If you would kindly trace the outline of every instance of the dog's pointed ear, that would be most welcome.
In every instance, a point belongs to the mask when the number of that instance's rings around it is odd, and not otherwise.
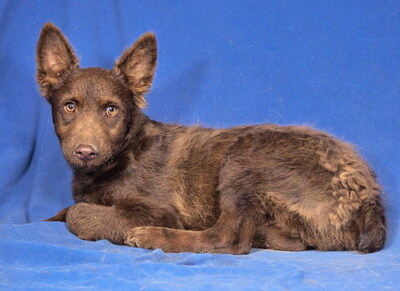
[[[37,67],[36,78],[41,90],[43,96],[48,99],[51,89],[58,83],[59,83],[65,73],[78,66],[79,61],[67,39],[56,26],[51,23],[46,23],[42,28],[36,49],[36,59]]]
[[[151,86],[157,62],[157,45],[155,35],[152,33],[146,33],[139,38],[132,46],[123,53],[121,57],[117,60],[113,69],[113,72],[116,77],[121,78],[126,82],[127,82],[131,90],[135,94],[136,100],[136,104],[141,108],[145,107],[146,103],[143,94],[147,92]]]

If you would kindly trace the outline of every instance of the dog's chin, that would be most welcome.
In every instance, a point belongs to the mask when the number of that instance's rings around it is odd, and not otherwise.
[[[108,163],[110,159],[101,159],[97,157],[96,159],[89,161],[83,161],[75,157],[66,157],[67,160],[72,168],[76,170],[86,171],[89,172],[94,171],[102,167]]]

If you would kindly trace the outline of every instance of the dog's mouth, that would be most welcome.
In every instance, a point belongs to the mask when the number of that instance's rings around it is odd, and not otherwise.
[[[88,171],[93,171],[109,163],[110,159],[111,158],[106,158],[106,159],[98,157],[96,159],[89,161],[84,161],[80,160],[75,157],[69,158],[71,157],[66,157],[67,161],[68,161],[72,168],[77,169]]]

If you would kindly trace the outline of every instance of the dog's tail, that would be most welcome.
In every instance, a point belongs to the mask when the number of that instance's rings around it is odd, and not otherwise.
[[[70,207],[68,207],[58,212],[57,214],[50,218],[43,220],[46,221],[57,221],[66,222],[66,216]]]
[[[357,243],[357,251],[364,253],[368,253],[375,252],[381,250],[384,246],[386,238],[386,224],[383,204],[377,196],[376,199],[366,203],[362,206],[361,212],[364,216],[364,220],[362,222],[360,226],[360,231]]]

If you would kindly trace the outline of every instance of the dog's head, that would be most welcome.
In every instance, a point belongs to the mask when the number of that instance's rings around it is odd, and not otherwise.
[[[37,46],[37,80],[42,94],[51,104],[56,133],[59,138],[66,158],[74,168],[95,168],[111,160],[115,154],[121,150],[126,136],[135,121],[135,115],[140,114],[140,108],[145,106],[144,94],[150,89],[156,65],[157,49],[155,36],[151,33],[144,34],[128,49],[122,55],[116,62],[112,71],[96,68],[79,69],[78,59],[65,36],[52,23],[46,23],[42,29]]]

